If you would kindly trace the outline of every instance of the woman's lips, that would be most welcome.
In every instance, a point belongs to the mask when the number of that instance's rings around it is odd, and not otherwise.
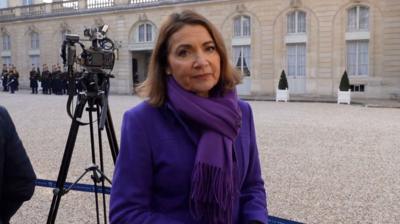
[[[193,78],[198,79],[205,79],[212,75],[212,73],[206,73],[202,74],[198,74],[193,76]]]

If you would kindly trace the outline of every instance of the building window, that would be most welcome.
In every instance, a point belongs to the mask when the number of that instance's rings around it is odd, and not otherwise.
[[[40,45],[39,45],[40,43],[39,38],[39,34],[35,32],[32,32],[31,35],[31,49],[39,49]]]
[[[142,43],[143,42],[152,42],[153,40],[154,35],[153,34],[153,25],[149,23],[143,23],[145,24],[140,24],[138,28],[138,42]]]
[[[8,51],[11,50],[11,40],[9,35],[8,34],[4,34],[2,38],[3,40],[3,49],[4,51]]]
[[[3,63],[1,64],[11,65],[12,63],[12,61],[10,56],[4,56],[3,58],[2,56],[2,61]]]
[[[353,41],[347,41],[347,71],[350,77],[351,76],[366,76],[368,75],[369,53],[368,54],[369,41],[367,40],[355,40]]]
[[[306,33],[306,13],[302,11],[295,11],[288,14],[287,19],[287,32],[290,33]]]
[[[306,75],[306,44],[304,43],[299,43],[295,44],[287,44],[287,61],[288,69],[287,67],[288,74],[287,74],[289,77],[304,76]]]
[[[1,1],[0,2],[0,8],[7,8],[8,6],[8,2],[3,0]]]
[[[33,0],[23,0],[23,5],[32,5],[33,4]]]
[[[245,45],[247,46],[233,46],[233,60],[236,66],[236,68],[242,72],[243,76],[250,76],[251,74],[251,49],[249,45]]]
[[[348,21],[347,28],[348,32],[364,31],[368,31],[369,29],[369,8],[364,6],[357,6],[350,8],[348,11]]]
[[[365,92],[365,85],[363,84],[359,84],[361,85],[350,85],[351,92]]]
[[[34,65],[36,67],[40,67],[40,56],[38,55],[32,55],[30,56],[31,64]]]
[[[251,35],[251,24],[250,17],[248,16],[239,16],[234,19],[234,37],[250,37]]]

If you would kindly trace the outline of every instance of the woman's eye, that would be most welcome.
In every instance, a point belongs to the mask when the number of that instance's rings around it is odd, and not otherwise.
[[[214,52],[216,50],[215,46],[209,46],[205,49],[209,52]]]
[[[189,52],[186,50],[181,50],[177,52],[177,55],[180,57],[184,57],[188,56]]]

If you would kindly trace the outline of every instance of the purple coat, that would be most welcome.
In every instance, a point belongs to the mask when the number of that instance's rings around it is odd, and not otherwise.
[[[110,224],[193,224],[200,223],[191,216],[189,209],[189,199],[191,176],[196,154],[196,146],[201,133],[197,126],[182,117],[167,104],[157,108],[150,106],[147,102],[143,102],[125,113],[123,118],[120,151],[115,168],[110,201]],[[260,168],[252,111],[248,103],[238,101],[242,112],[242,126],[235,142],[235,152],[237,160],[239,174],[240,196],[234,201],[233,219],[235,224],[245,224],[252,220],[267,223],[267,216],[266,194]]]

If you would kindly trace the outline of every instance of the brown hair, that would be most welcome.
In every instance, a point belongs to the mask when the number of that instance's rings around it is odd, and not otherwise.
[[[226,90],[233,90],[237,84],[240,83],[241,77],[239,73],[230,63],[222,36],[215,26],[203,16],[190,10],[184,10],[184,12],[171,14],[161,27],[159,31],[159,35],[149,63],[148,75],[146,79],[142,84],[138,86],[138,92],[140,96],[149,98],[148,101],[152,106],[160,106],[164,103],[167,93],[166,94],[167,87],[166,86],[167,78],[166,69],[168,65],[169,43],[171,36],[186,25],[200,25],[206,28],[211,36],[216,45],[216,49],[220,56],[221,60],[220,64],[221,70],[220,79],[217,84],[212,90],[212,92],[219,92],[223,94]]]

